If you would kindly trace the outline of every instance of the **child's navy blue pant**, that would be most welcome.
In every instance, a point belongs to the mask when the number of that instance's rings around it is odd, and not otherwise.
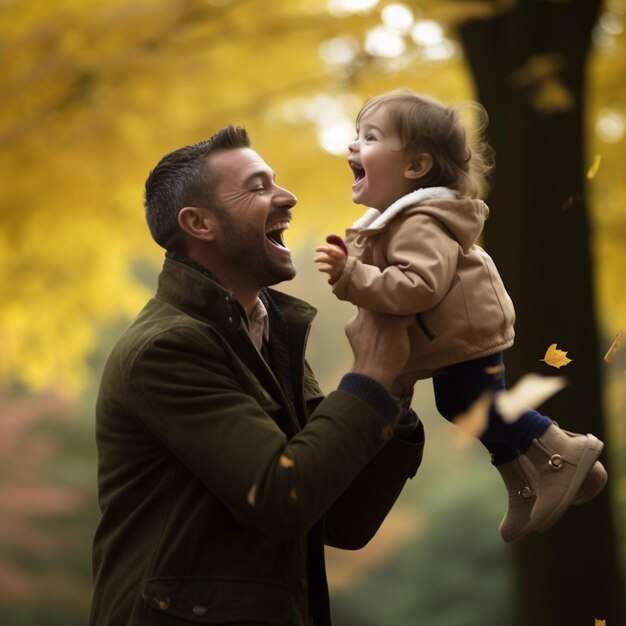
[[[495,392],[506,390],[502,352],[492,355],[448,366],[442,369],[439,374],[433,377],[434,392],[437,407],[442,416],[451,421],[458,415],[468,410],[484,391],[491,390]],[[491,454],[493,465],[500,465],[516,458],[528,449],[533,439],[542,435],[554,421],[532,409],[527,410],[513,423],[504,422],[493,402],[489,412],[488,428],[479,439]]]

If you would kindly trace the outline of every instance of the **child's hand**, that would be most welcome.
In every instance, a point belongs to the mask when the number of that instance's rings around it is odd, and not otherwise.
[[[328,282],[332,285],[338,280],[342,273],[346,263],[347,257],[347,247],[341,238],[336,235],[330,235],[325,239],[329,245],[317,247],[315,250],[318,254],[313,261],[319,264],[319,271],[327,273],[329,276]]]

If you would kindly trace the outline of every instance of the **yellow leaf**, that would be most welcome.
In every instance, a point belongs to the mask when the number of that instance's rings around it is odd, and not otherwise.
[[[453,431],[459,445],[462,446],[466,445],[473,439],[479,438],[485,431],[487,427],[489,410],[491,406],[493,395],[492,391],[485,391],[464,413],[457,415],[452,422],[459,428]]]
[[[595,626],[606,626],[606,620],[601,620],[597,618],[595,620]]]
[[[592,164],[587,172],[586,176],[589,180],[593,179],[596,175],[598,171],[600,165],[601,159],[601,155],[595,155],[594,160]]]
[[[582,203],[582,197],[579,195],[569,195],[567,199],[561,206],[562,210],[569,210]]]
[[[498,376],[504,372],[505,368],[504,364],[499,364],[501,365],[490,366],[484,369],[485,373],[490,374],[494,376]]]
[[[389,440],[393,435],[393,429],[388,425],[387,425],[382,428],[380,435],[380,441],[385,442]]]
[[[555,343],[550,345],[545,354],[543,359],[539,359],[549,365],[558,369],[563,366],[568,364],[573,361],[567,357],[567,351],[557,349],[557,344]]]
[[[565,377],[552,376],[546,377],[531,373],[522,377],[512,389],[496,394],[495,401],[498,411],[505,422],[511,423],[515,421],[529,408],[536,408],[566,385]]]
[[[610,364],[615,360],[615,356],[618,349],[622,342],[623,338],[623,330],[620,329],[617,334],[612,344],[604,357],[604,361]]]
[[[284,468],[291,468],[295,466],[294,461],[288,457],[284,455],[281,455],[279,462],[280,466]]]
[[[255,502],[257,487],[256,485],[253,485],[249,491],[247,495],[247,501],[249,505],[253,507],[255,506]]]

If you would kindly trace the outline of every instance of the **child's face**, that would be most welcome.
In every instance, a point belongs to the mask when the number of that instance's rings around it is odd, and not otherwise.
[[[412,163],[411,155],[402,150],[402,143],[384,106],[379,107],[368,112],[361,118],[357,137],[349,146],[350,154],[348,161],[355,175],[355,179],[352,188],[352,198],[353,202],[375,208],[382,212],[396,200],[414,189],[414,180],[407,175]]]

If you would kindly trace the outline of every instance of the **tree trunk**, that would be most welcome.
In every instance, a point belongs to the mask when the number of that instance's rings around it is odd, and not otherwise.
[[[491,214],[485,228],[485,246],[496,262],[517,308],[516,345],[505,354],[509,385],[531,370],[548,376],[557,372],[539,361],[551,343],[566,351],[573,362],[558,372],[568,379],[569,386],[539,409],[567,430],[593,433],[605,441],[601,401],[601,359],[594,302],[593,269],[590,252],[590,233],[585,190],[585,172],[590,164],[584,150],[584,73],[591,32],[599,10],[600,0],[575,0],[556,2],[520,0],[507,11],[490,19],[467,22],[460,30],[479,98],[490,114],[489,139],[497,154],[493,189],[489,199]],[[594,618],[606,619],[607,626],[623,624],[617,551],[608,490],[586,506],[572,507],[552,529],[542,536],[535,533],[513,545],[512,552],[515,564],[519,624],[523,626],[594,626]]]

